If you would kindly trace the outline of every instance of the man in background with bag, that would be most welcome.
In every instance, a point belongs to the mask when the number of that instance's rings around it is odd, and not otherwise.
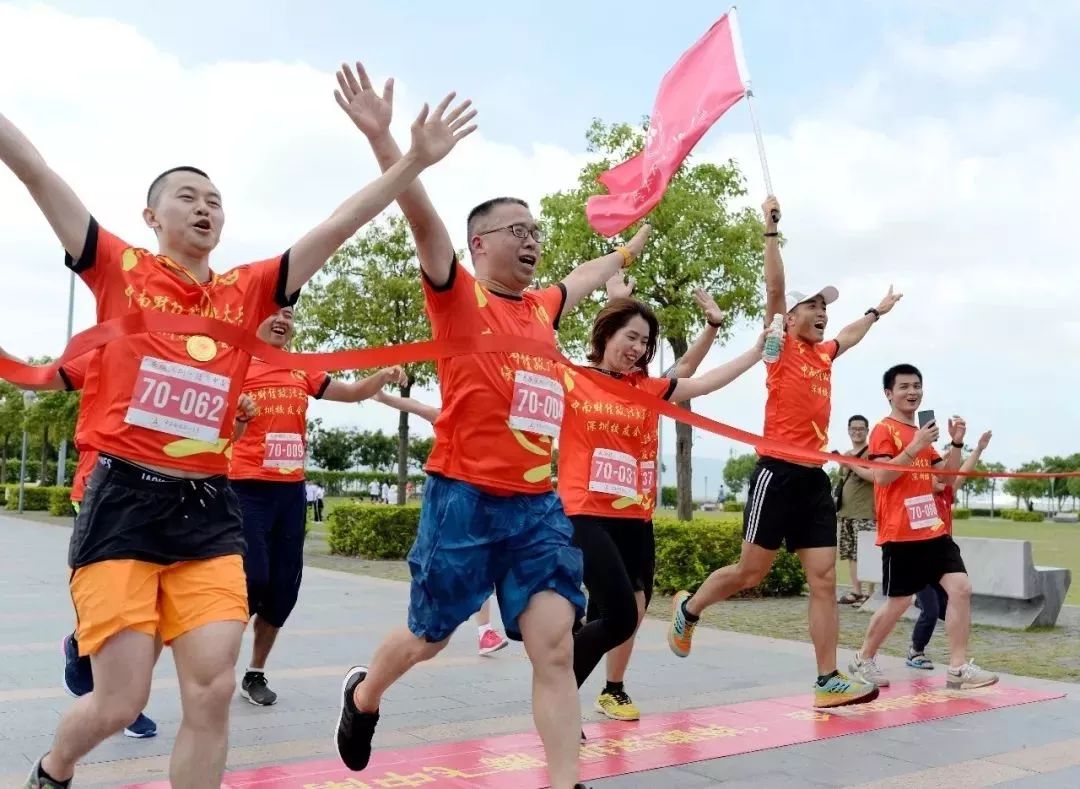
[[[870,469],[841,466],[840,480],[835,489],[838,529],[838,544],[840,560],[848,562],[851,584],[851,590],[837,600],[839,604],[860,605],[874,593],[873,584],[863,584],[858,578],[857,563],[858,533],[862,531],[876,532],[873,473]],[[864,457],[867,453],[869,426],[865,416],[855,415],[848,420],[848,432],[853,447],[844,454],[855,457]]]

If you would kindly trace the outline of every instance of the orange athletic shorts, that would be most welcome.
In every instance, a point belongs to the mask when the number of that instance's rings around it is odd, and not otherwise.
[[[187,561],[164,565],[128,559],[95,562],[77,569],[71,578],[70,589],[77,617],[77,637],[80,655],[94,655],[110,637],[129,629],[153,636],[158,632],[165,644],[202,625],[222,621],[248,621],[247,588],[242,556],[228,555],[211,559]]]

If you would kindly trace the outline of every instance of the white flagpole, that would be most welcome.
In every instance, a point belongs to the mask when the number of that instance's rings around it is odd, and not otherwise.
[[[737,67],[746,90],[745,96],[751,119],[756,142],[767,195],[773,195],[772,183],[766,156],[762,132],[757,116],[754,110],[752,85],[743,50],[737,15],[737,8],[733,5],[729,12],[730,28]]]

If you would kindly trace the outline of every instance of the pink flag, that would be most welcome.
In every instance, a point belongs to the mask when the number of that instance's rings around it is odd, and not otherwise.
[[[656,96],[643,152],[600,175],[597,180],[608,189],[609,194],[590,197],[586,209],[587,220],[600,235],[609,236],[617,234],[644,216],[659,203],[671,178],[687,155],[717,119],[747,93],[749,80],[742,54],[735,9],[733,8],[712,26],[708,32],[687,51],[663,78]]]

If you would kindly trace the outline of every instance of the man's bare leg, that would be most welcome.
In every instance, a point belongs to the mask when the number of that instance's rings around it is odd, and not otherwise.
[[[65,781],[72,777],[77,761],[110,736],[120,731],[137,717],[148,701],[152,674],[156,658],[154,636],[132,630],[124,630],[110,638],[91,659],[94,679],[94,690],[78,699],[64,714],[55,734],[52,748],[42,761],[42,769],[55,780]]]
[[[837,649],[839,633],[838,605],[836,599],[836,549],[829,547],[798,549],[797,554],[803,566],[810,590],[809,613],[809,633],[815,649],[818,676],[827,676],[837,669]]]
[[[358,711],[372,713],[378,711],[382,696],[388,688],[416,664],[434,658],[449,642],[448,638],[436,643],[431,643],[413,634],[406,626],[393,631],[384,639],[377,649],[367,670],[366,678],[357,686],[352,697]]]
[[[755,587],[765,578],[772,566],[777,550],[768,550],[755,544],[743,541],[739,563],[716,570],[712,573],[686,603],[686,610],[695,617],[700,617],[706,608],[716,603],[727,599],[741,591]]]
[[[950,573],[943,576],[939,583],[948,596],[948,603],[946,607],[946,628],[950,652],[950,667],[957,668],[967,662],[971,620],[971,596],[972,590],[969,577],[963,573]]]
[[[262,670],[265,666],[280,629],[264,621],[260,616],[256,615],[253,619],[253,632],[254,636],[250,668]]]
[[[171,644],[178,675],[183,715],[170,762],[170,783],[174,789],[203,789],[220,785],[225,766],[228,744],[229,709],[235,689],[235,670],[246,622],[222,621],[203,625],[176,638]]]
[[[573,645],[572,630],[574,610],[570,602],[553,591],[542,591],[532,597],[525,611],[518,619],[525,649],[533,666],[532,704],[534,721],[544,746],[548,764],[549,778],[552,789],[572,789],[578,780],[581,711],[573,668]]]

